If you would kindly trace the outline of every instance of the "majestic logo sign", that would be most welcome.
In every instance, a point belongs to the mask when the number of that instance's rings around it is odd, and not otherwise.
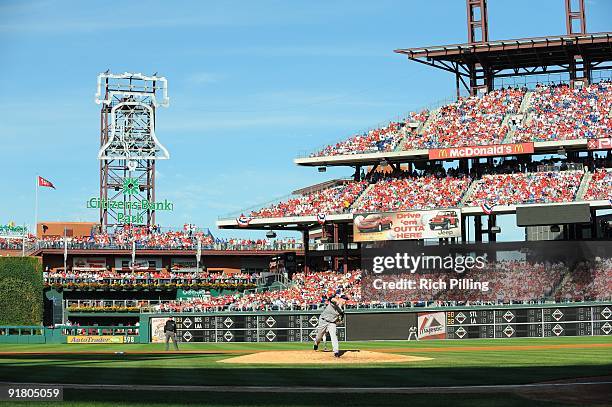
[[[587,148],[590,150],[607,150],[612,149],[612,138],[600,138],[596,139],[589,139],[587,142]]]
[[[433,312],[431,313],[418,313],[418,339],[446,339],[446,316],[444,312]]]
[[[471,146],[435,149],[429,149],[429,160],[451,159],[455,159],[471,157],[496,156],[501,156],[523,154],[530,154],[534,152],[534,143],[519,143],[515,144],[506,144],[482,146]]]

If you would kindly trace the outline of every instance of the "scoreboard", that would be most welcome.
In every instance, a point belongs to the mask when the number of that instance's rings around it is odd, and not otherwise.
[[[174,317],[177,325],[177,337],[183,342],[304,342],[313,341],[316,336],[316,329],[318,322],[318,314],[269,314],[247,315],[236,314],[228,315],[221,314],[213,315],[182,315]],[[346,339],[344,326],[338,326],[338,338],[342,341]]]
[[[437,326],[444,325],[438,338],[455,339],[491,338],[498,339],[521,337],[546,337],[612,335],[612,303],[594,306],[544,306],[473,308],[453,308],[448,310],[421,308],[405,310],[384,311],[378,310],[363,311],[347,310],[344,326],[338,325],[338,340],[415,339],[425,339],[420,328],[425,321],[434,321],[427,316],[434,313],[440,319],[435,319]],[[309,342],[315,339],[319,312],[237,313],[218,313],[214,314],[184,313],[175,316],[178,339],[182,342]],[[153,315],[150,320],[152,341],[161,341],[164,335],[158,331],[168,317],[163,315]]]
[[[448,339],[489,338],[538,337],[579,336],[608,335],[612,334],[612,305],[586,306],[524,308],[514,308],[467,310],[446,311],[446,330]]]

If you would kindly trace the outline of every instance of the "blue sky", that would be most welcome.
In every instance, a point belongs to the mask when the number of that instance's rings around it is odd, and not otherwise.
[[[149,2],[17,1],[0,0],[0,138],[3,151],[0,160],[0,222],[33,223],[35,177],[37,173],[56,183],[57,190],[41,190],[39,220],[96,221],[97,211],[85,209],[85,199],[98,193],[99,106],[94,103],[96,77],[101,71],[159,73],[169,80],[170,107],[157,111],[157,135],[173,157],[158,164],[157,197],[175,201],[174,214],[158,214],[158,222],[167,226],[189,223],[213,227],[216,217],[274,199],[303,186],[352,173],[350,167],[317,174],[316,169],[298,168],[291,162],[295,156],[453,95],[454,80],[450,74],[422,66],[392,52],[396,48],[466,42],[465,0],[411,1],[201,1]],[[490,39],[497,39],[565,33],[563,0],[524,1],[489,0]],[[587,27],[590,32],[609,31],[612,2],[605,0],[587,0]]]

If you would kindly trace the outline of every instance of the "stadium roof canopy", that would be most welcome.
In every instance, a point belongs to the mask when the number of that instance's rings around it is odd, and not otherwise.
[[[579,34],[515,39],[400,49],[395,50],[396,53],[404,54],[411,60],[454,73],[467,89],[474,89],[477,75],[485,79],[489,78],[554,73],[568,73],[572,75],[582,71],[588,79],[591,71],[612,68],[612,32],[602,32],[601,33]],[[489,89],[493,88],[492,80],[488,82]],[[465,77],[470,83],[466,82]]]

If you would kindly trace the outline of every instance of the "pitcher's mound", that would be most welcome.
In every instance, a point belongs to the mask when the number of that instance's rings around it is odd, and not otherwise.
[[[388,353],[354,350],[349,350],[345,351],[341,351],[342,355],[340,358],[335,358],[332,352],[298,351],[269,351],[261,352],[220,360],[219,363],[242,364],[344,364],[391,363],[413,362],[418,361],[431,360],[431,358],[414,356],[410,356]]]

